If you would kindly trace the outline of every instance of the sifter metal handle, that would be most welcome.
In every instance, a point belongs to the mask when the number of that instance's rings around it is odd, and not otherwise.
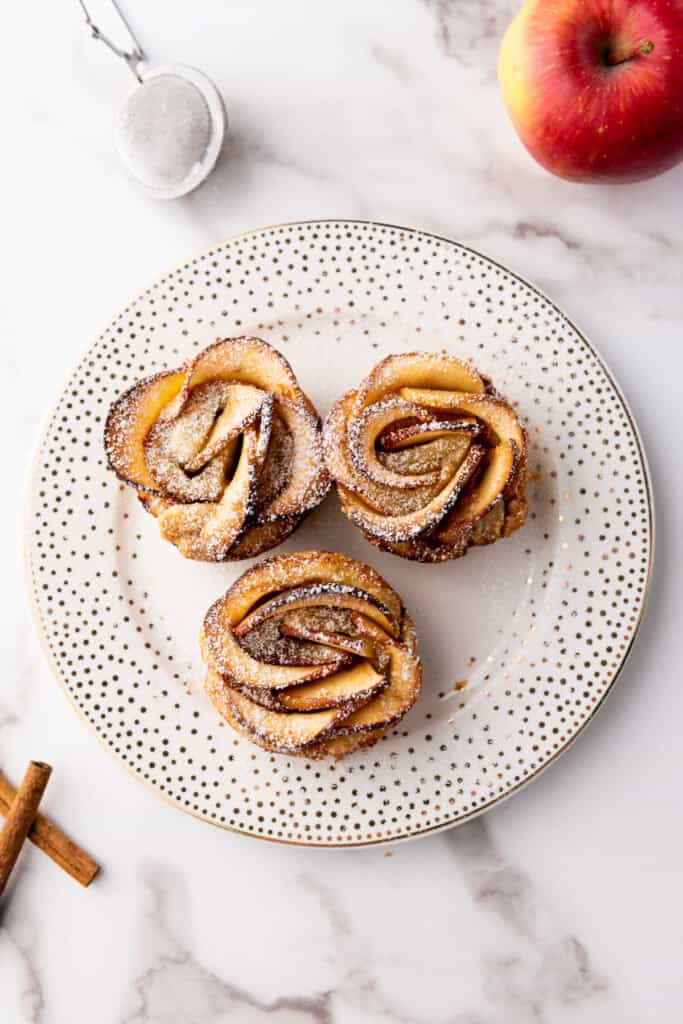
[[[144,54],[130,26],[115,0],[109,0],[133,44],[131,48],[126,50],[119,46],[115,42],[105,35],[93,21],[87,8],[84,0],[78,0],[84,16],[86,24],[90,31],[92,38],[105,44],[114,54],[125,62],[138,81],[142,81],[138,69],[139,64],[145,59]]]

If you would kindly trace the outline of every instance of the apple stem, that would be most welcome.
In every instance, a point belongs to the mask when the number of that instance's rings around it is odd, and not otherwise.
[[[624,49],[613,51],[608,50],[605,56],[606,62],[610,66],[618,65],[629,61],[638,55],[649,55],[655,48],[654,43],[650,40],[644,40],[634,48]]]

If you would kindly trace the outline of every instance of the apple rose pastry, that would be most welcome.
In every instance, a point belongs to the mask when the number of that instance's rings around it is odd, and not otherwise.
[[[158,520],[162,537],[176,545],[186,558],[208,561],[235,560],[254,556],[279,544],[324,497],[330,484],[323,460],[319,418],[312,404],[302,391],[288,362],[271,346],[255,337],[220,340],[199,353],[182,368],[160,373],[139,382],[114,402],[105,426],[105,445],[109,466],[126,482],[138,489],[143,504]]]
[[[348,391],[334,405],[323,428],[326,465],[336,483],[343,510],[373,545],[403,557],[425,562],[437,562],[462,556],[471,545],[489,544],[523,526],[527,513],[525,487],[527,452],[526,434],[513,409],[478,372],[458,359],[439,354],[413,353],[386,357],[355,389]]]
[[[266,750],[311,758],[340,757],[373,744],[405,715],[418,697],[422,678],[414,627],[397,593],[370,567],[337,553],[310,551],[271,557],[245,572],[207,612],[201,635],[202,654],[208,667],[205,687],[218,712],[238,731]]]

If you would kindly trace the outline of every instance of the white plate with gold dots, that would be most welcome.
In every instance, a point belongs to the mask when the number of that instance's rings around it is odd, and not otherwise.
[[[653,552],[653,509],[646,461],[633,418],[610,372],[591,344],[551,300],[510,271],[464,246],[426,233],[363,221],[324,221],[275,226],[237,237],[171,271],[135,298],[90,346],[67,381],[42,431],[30,476],[25,522],[26,575],[37,628],[51,666],[77,710],[109,750],[137,777],[180,808],[219,826],[267,840],[330,847],[396,841],[460,823],[499,802],[539,775],[581,732],[612,689],[633,643],[646,602]],[[106,468],[102,444],[103,423],[112,399],[142,376],[173,366],[217,338],[246,334],[259,335],[285,353],[322,416],[339,394],[359,381],[380,358],[393,352],[443,349],[473,362],[516,407],[528,430],[530,445],[529,521],[511,537],[450,563],[423,566],[380,552],[368,544],[343,516],[333,492],[278,551],[322,548],[341,551],[373,565],[401,595],[417,626],[425,674],[422,695],[407,717],[375,746],[336,764],[267,753],[231,731],[205,696],[197,636],[204,611],[250,563],[214,565],[185,561],[171,545],[161,542],[155,522]]]

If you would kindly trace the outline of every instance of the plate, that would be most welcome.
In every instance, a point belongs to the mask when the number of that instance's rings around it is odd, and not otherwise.
[[[138,778],[182,809],[219,826],[268,840],[331,847],[390,842],[458,824],[496,804],[539,775],[584,729],[614,684],[635,638],[647,595],[653,548],[653,513],[646,461],[632,416],[613,377],[590,343],[549,298],[502,266],[461,245],[423,232],[363,221],[321,221],[275,226],[235,238],[169,272],[128,305],[88,349],[64,386],[38,443],[28,489],[25,540],[28,585],[39,635],[52,667],[73,704],[108,749]],[[416,623],[425,672],[422,696],[407,717],[377,745],[342,762],[311,762],[261,751],[226,726],[206,698],[196,635],[206,608],[250,564],[204,565],[183,560],[174,547],[161,541],[155,521],[105,467],[102,445],[103,420],[114,397],[142,376],[173,366],[217,338],[245,334],[259,335],[284,352],[321,414],[389,352],[443,349],[474,362],[516,406],[530,433],[530,521],[510,538],[443,565],[420,565],[377,551],[346,521],[333,494],[279,550],[334,549],[371,563],[399,591]]]

